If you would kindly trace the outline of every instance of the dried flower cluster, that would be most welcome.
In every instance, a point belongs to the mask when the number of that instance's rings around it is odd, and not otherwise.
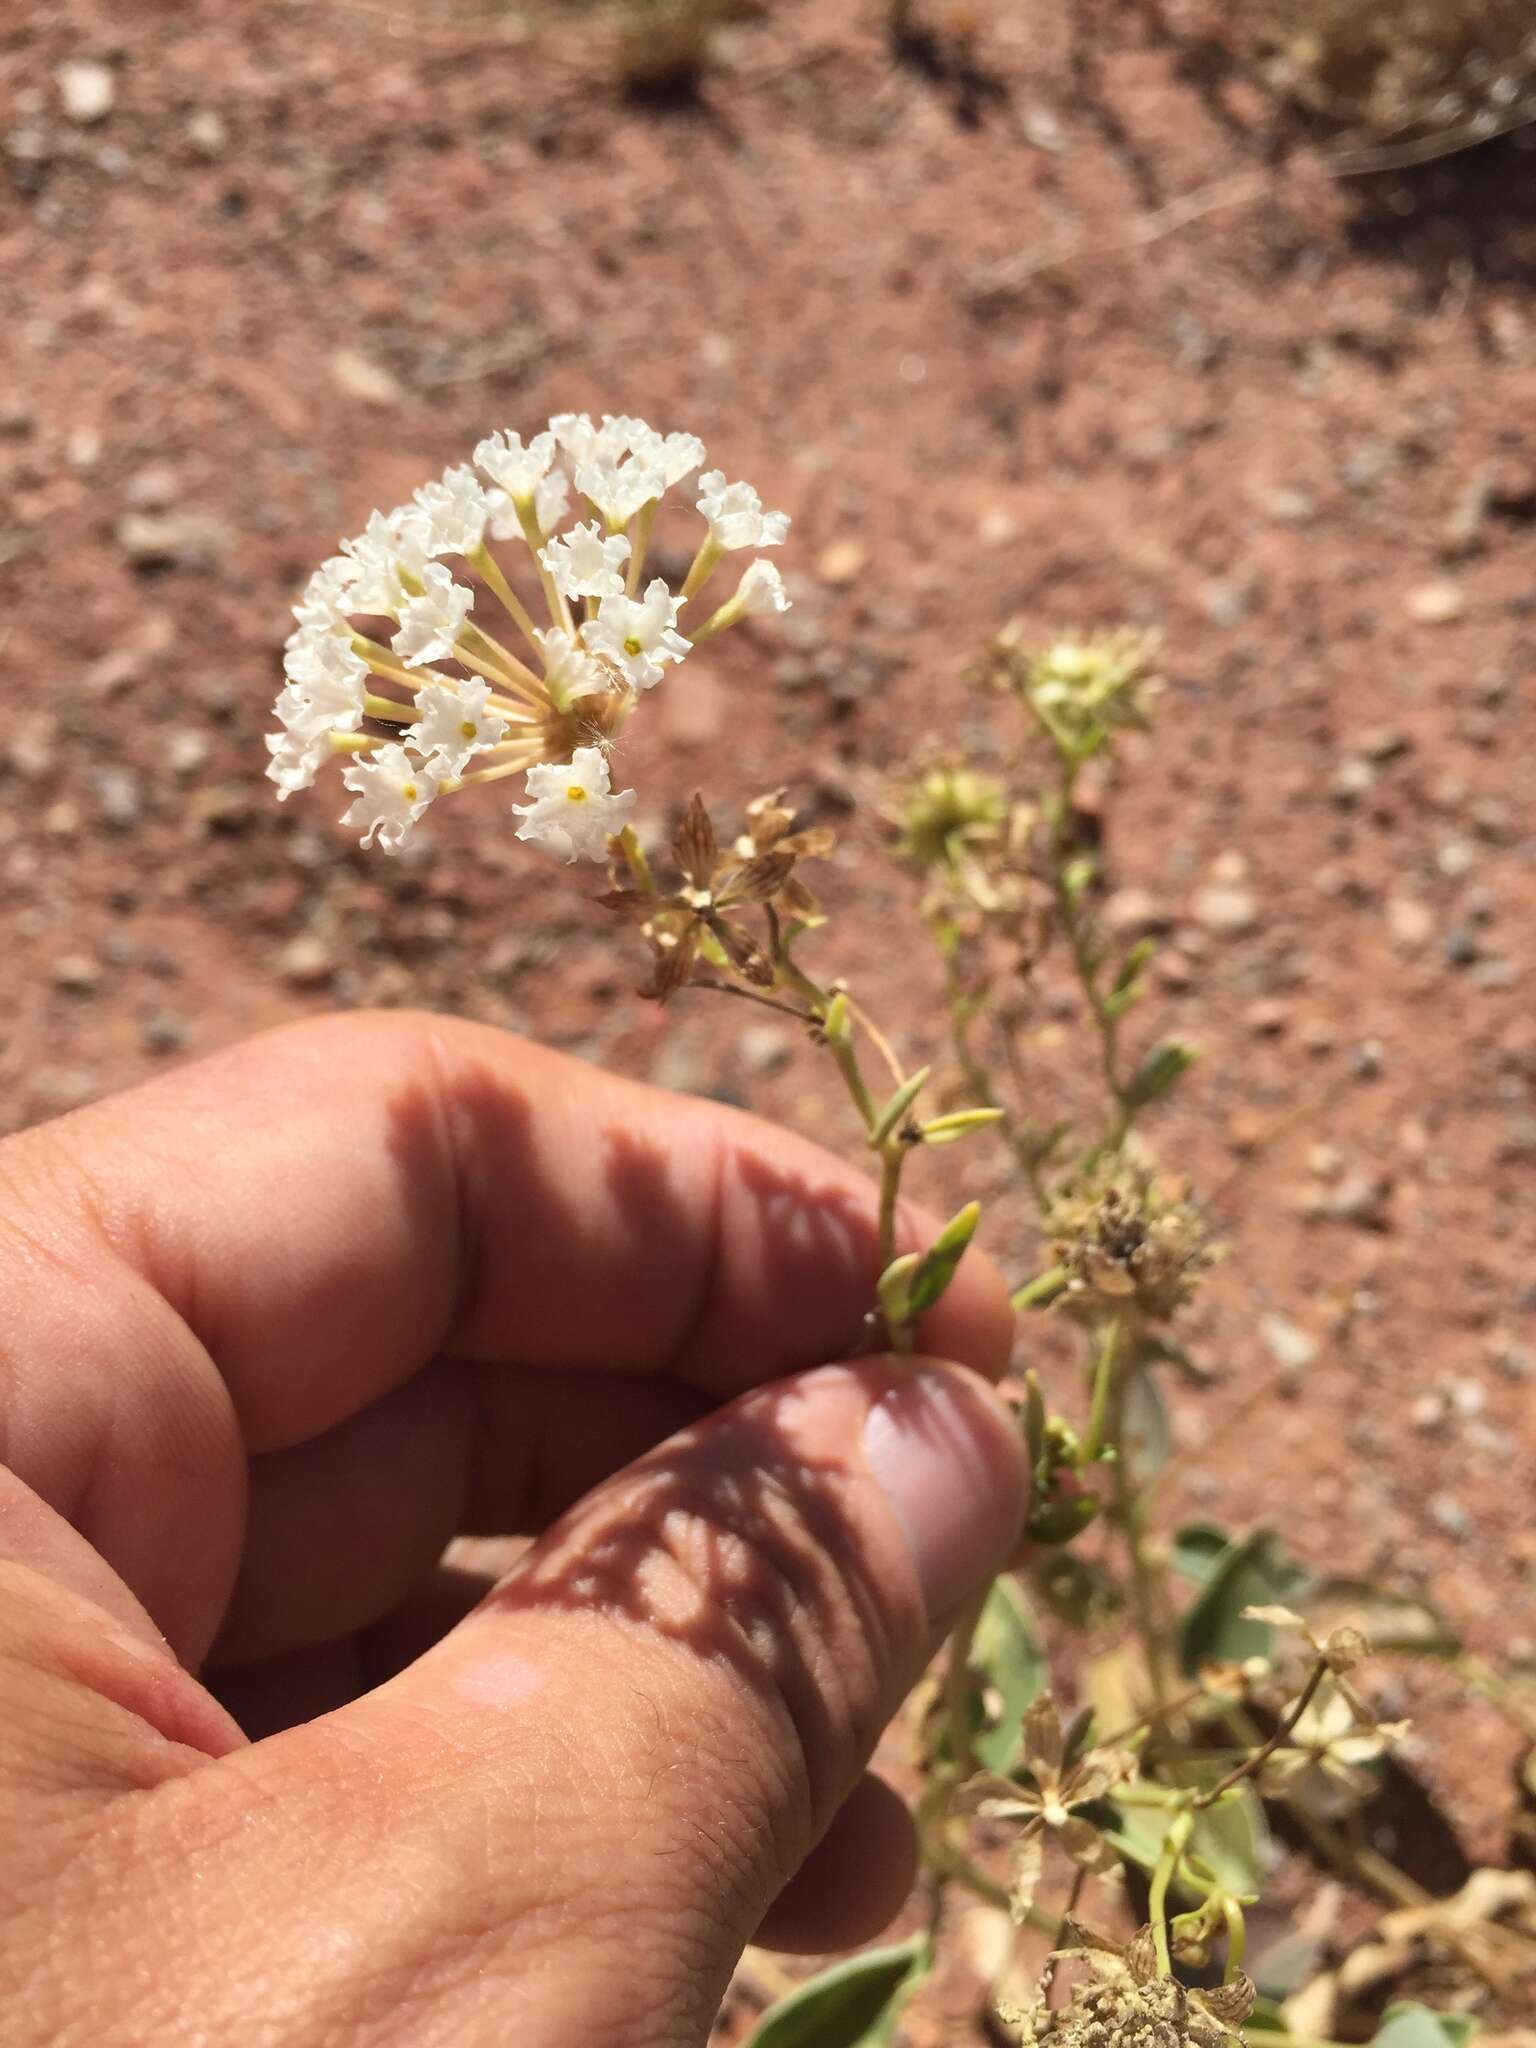
[[[1171,1976],[1159,1974],[1152,1929],[1144,1928],[1124,1949],[1103,1937],[1068,1926],[1080,1941],[1059,1953],[1086,1962],[1096,1974],[1055,2011],[1038,2008],[1021,2016],[1023,2040],[1037,2048],[1198,2048],[1228,2048],[1242,2038],[1234,2032],[1253,2009],[1255,1995],[1252,1983],[1241,1975],[1233,1983],[1208,1991],[1188,1990]]]
[[[653,974],[641,993],[662,1001],[688,983],[701,959],[736,974],[754,987],[770,988],[777,980],[779,912],[803,923],[816,917],[816,903],[795,871],[799,859],[821,857],[831,850],[834,835],[822,828],[793,832],[793,814],[782,805],[783,790],[760,797],[747,806],[746,830],[729,849],[722,849],[702,798],[696,794],[674,837],[672,851],[679,878],[670,890],[659,887],[647,864],[628,859],[637,886],[614,889],[601,899],[607,907],[637,922],[652,954]],[[768,946],[741,921],[743,911],[760,908],[767,919]]]
[[[732,596],[683,632],[679,624],[727,553],[778,545],[789,530],[786,514],[764,510],[756,491],[713,470],[699,475],[694,496],[706,530],[679,592],[644,570],[658,508],[705,460],[704,444],[688,433],[659,433],[637,418],[565,414],[526,442],[511,429],[489,435],[474,450],[474,466],[455,466],[389,513],[378,513],[314,573],[294,613],[267,772],[281,798],[310,786],[327,760],[345,758],[342,780],[355,797],[343,820],[386,851],[397,851],[433,800],[468,784],[527,776],[517,835],[565,859],[604,859],[627,825],[637,797],[611,787],[612,745],[636,703],[699,643],[746,617],[788,609],[782,578],[765,557],[750,561]],[[546,616],[539,625],[494,546],[517,548]],[[485,594],[500,607],[499,631],[521,638],[519,654],[474,615]]]
[[[1207,1234],[1195,1208],[1171,1192],[1149,1170],[1113,1157],[1093,1165],[1081,1178],[1058,1193],[1044,1220],[1055,1260],[1067,1277],[1064,1307],[1116,1311],[1134,1305],[1149,1322],[1167,1321],[1188,1300],[1198,1275],[1213,1260]]]

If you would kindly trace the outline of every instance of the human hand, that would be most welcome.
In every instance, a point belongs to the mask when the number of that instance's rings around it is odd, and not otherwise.
[[[1016,1431],[977,1379],[934,1364],[843,1358],[857,1343],[874,1271],[872,1197],[858,1175],[805,1143],[730,1110],[658,1093],[477,1027],[424,1018],[351,1017],[262,1038],[0,1146],[0,1993],[9,2048],[225,2047],[698,2048],[744,1942],[839,1948],[876,1932],[912,1875],[911,1829],[894,1796],[861,1774],[875,1740],[957,1606],[1006,1558],[1027,1490]],[[1008,1354],[1008,1303],[994,1270],[973,1255],[922,1332],[925,1346],[995,1378]],[[451,1539],[540,1533],[501,1578],[441,1558]]]

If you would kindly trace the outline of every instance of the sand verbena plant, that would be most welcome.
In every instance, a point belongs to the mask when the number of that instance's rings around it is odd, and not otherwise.
[[[887,806],[912,886],[911,929],[932,939],[953,1054],[949,1073],[906,1067],[898,1040],[826,958],[834,940],[806,874],[834,851],[828,830],[800,825],[782,790],[717,798],[672,791],[670,845],[644,842],[618,767],[630,721],[656,689],[684,689],[699,644],[789,602],[768,550],[786,541],[790,521],[706,462],[700,441],[628,418],[561,415],[526,441],[509,428],[348,541],[316,571],[296,608],[268,773],[284,798],[334,767],[351,798],[343,820],[386,853],[400,852],[432,806],[471,790],[536,854],[607,867],[600,899],[648,959],[643,993],[665,1003],[697,990],[769,1007],[834,1071],[879,1188],[866,1341],[903,1354],[953,1278],[981,1215],[969,1200],[930,1244],[901,1243],[898,1205],[909,1165],[935,1147],[988,1145],[1034,1207],[1034,1226],[1014,1248],[1021,1314],[1054,1319],[1081,1361],[1052,1397],[1032,1371],[1017,1382],[1019,1424],[1035,1471],[1028,1575],[1003,1578],[962,1615],[914,1716],[928,1915],[910,1940],[839,1966],[764,2015],[754,2048],[839,2048],[884,2042],[935,1969],[955,1898],[968,1898],[1007,1932],[1003,1961],[987,1991],[992,2022],[1052,2048],[1217,2048],[1237,2031],[1283,2048],[1287,2022],[1250,1971],[1250,1918],[1278,1862],[1270,1821],[1280,1821],[1322,1869],[1403,1915],[1453,1968],[1462,2002],[1516,2001],[1536,1979],[1536,1878],[1528,1927],[1457,1898],[1434,1900],[1359,1825],[1402,1728],[1386,1660],[1425,1654],[1450,1662],[1536,1737],[1536,1715],[1420,1601],[1301,1566],[1274,1532],[1160,1527],[1156,1484],[1171,1441],[1166,1387],[1208,1377],[1188,1347],[1189,1313],[1219,1253],[1197,1193],[1153,1148],[1154,1118],[1194,1063],[1189,1045],[1137,1031],[1155,946],[1108,933],[1098,912],[1107,872],[1102,792],[1129,735],[1152,727],[1161,683],[1156,641],[1124,631],[1043,639],[1010,626],[975,665],[968,684],[1006,724],[1000,766],[941,756],[899,778]],[[1035,1055],[1041,1013],[1059,1014],[1063,979],[1076,1004],[1074,1115],[1061,1114]],[[691,501],[694,550],[676,588],[647,568],[658,521]],[[1012,1945],[1027,1930],[1050,1950],[1024,1983]],[[1428,2012],[1422,2048],[1458,2048]],[[728,557],[746,558],[730,587],[716,582]]]

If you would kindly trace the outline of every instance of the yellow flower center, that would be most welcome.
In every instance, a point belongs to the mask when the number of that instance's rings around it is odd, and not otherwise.
[[[572,803],[581,803],[588,799],[589,792],[581,785],[572,784],[568,786],[565,793],[568,801]]]
[[[417,785],[413,782],[406,782],[402,787],[402,795],[407,802],[417,802],[419,793]]]
[[[478,737],[478,726],[473,720],[466,719],[461,724],[460,730],[463,738],[468,741],[472,741]]]
[[[625,653],[634,658],[643,652],[643,644],[637,636],[631,635],[624,642]]]

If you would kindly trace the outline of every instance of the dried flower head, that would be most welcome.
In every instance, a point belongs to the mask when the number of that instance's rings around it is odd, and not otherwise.
[[[1060,638],[1024,668],[1020,680],[1026,700],[1064,753],[1080,761],[1099,751],[1116,728],[1146,728],[1148,704],[1162,686],[1153,669],[1158,646],[1157,636],[1126,629],[1080,638]]]
[[[1200,1274],[1215,1258],[1203,1223],[1193,1205],[1165,1188],[1153,1173],[1120,1157],[1102,1161],[1057,1194],[1046,1219],[1055,1261],[1068,1275],[1062,1303],[1076,1311],[1115,1312],[1134,1305],[1149,1321],[1166,1320],[1188,1301]]]
[[[977,846],[997,839],[1008,814],[1007,796],[1000,782],[961,766],[943,765],[930,769],[908,792],[898,814],[902,830],[900,849],[903,858],[918,869],[955,868],[966,853]]]
[[[685,632],[679,621],[726,550],[781,543],[789,518],[763,509],[754,489],[710,471],[697,488],[706,530],[680,594],[642,572],[660,501],[705,461],[704,445],[691,434],[661,434],[637,418],[565,414],[527,440],[508,428],[480,441],[471,465],[455,466],[388,513],[378,513],[313,574],[295,610],[267,772],[282,798],[310,786],[328,760],[347,757],[343,780],[356,797],[344,818],[386,851],[397,851],[432,802],[469,784],[527,776],[517,836],[565,858],[602,860],[627,825],[636,793],[612,789],[609,755],[635,704],[704,639],[746,618],[788,609],[779,572],[762,559],[748,564],[735,595]],[[491,544],[512,543],[548,617],[541,625],[517,588],[517,560],[503,561]],[[581,502],[579,523],[561,534],[573,487]],[[488,625],[479,611],[488,598],[500,612]]]
[[[1188,1990],[1172,1977],[1159,1975],[1153,1930],[1144,1927],[1126,1947],[1069,1923],[1077,1942],[1059,1951],[1063,1957],[1085,1961],[1096,1974],[1060,2008],[1048,2011],[1041,2005],[1023,2017],[1023,2039],[1043,2048],[1173,2048],[1231,2048],[1243,2039],[1237,2030],[1252,2011],[1256,1995],[1250,1979],[1240,1975],[1233,1983],[1208,1990]]]
[[[615,888],[601,899],[608,908],[637,922],[652,952],[653,975],[641,993],[663,1001],[689,982],[701,960],[730,970],[762,988],[776,979],[769,952],[741,917],[744,910],[761,909],[770,920],[782,914],[807,921],[815,916],[815,902],[794,871],[799,859],[822,856],[832,848],[832,835],[823,829],[792,832],[792,814],[781,806],[778,790],[748,806],[748,832],[729,849],[722,848],[702,798],[696,793],[673,838],[672,851],[680,879],[670,891],[658,888],[646,865],[628,864],[643,886]]]

